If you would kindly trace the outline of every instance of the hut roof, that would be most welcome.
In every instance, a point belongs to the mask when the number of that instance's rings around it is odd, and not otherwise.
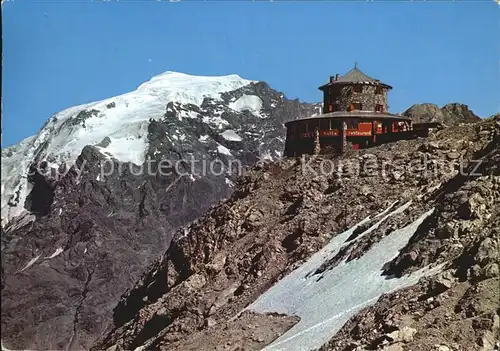
[[[356,67],[352,69],[347,73],[343,76],[338,79],[338,82],[350,82],[354,83],[377,82],[377,80],[368,76],[362,72]]]
[[[411,118],[405,116],[393,114],[385,112],[359,111],[354,111],[350,112],[344,111],[336,111],[318,115],[313,115],[308,117],[292,120],[285,122],[285,125],[298,121],[319,119],[328,118],[348,119],[351,118],[378,119],[388,119],[406,121],[411,121]]]
[[[366,84],[379,85],[384,86],[392,90],[392,87],[388,85],[383,83],[378,80],[368,76],[361,71],[356,66],[348,72],[343,76],[339,77],[337,80],[333,81],[321,86],[319,89],[322,90],[322,88],[336,84]]]

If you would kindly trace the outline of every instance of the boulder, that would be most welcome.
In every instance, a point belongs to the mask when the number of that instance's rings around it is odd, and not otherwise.
[[[474,123],[482,120],[470,110],[467,105],[455,103],[452,103],[445,105],[441,108],[434,104],[428,103],[414,104],[402,114],[411,118],[414,122],[419,123],[438,122],[445,126],[457,125],[461,123]]]
[[[411,327],[405,326],[405,327],[387,334],[386,335],[387,338],[391,341],[396,343],[399,342],[403,342],[407,343],[413,341],[414,334],[417,334],[417,330],[416,329]]]

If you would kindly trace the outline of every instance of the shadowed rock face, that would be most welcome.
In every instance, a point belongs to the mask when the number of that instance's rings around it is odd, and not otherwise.
[[[86,147],[77,162],[81,165],[85,164],[82,176],[77,180],[76,174],[71,171],[56,184],[50,213],[17,228],[17,220],[4,231],[5,246],[2,252],[2,265],[6,275],[2,292],[2,339],[15,349],[34,348],[66,349],[80,349],[88,346],[87,342],[103,331],[107,324],[114,300],[159,250],[167,247],[173,225],[165,215],[161,214],[154,185],[138,177],[125,173],[111,177],[104,182],[96,181],[99,174],[98,161],[103,157],[94,147]],[[23,269],[33,257],[39,257],[31,266]],[[148,215],[141,214],[140,209],[142,203]]]
[[[227,170],[229,163],[237,161],[245,168],[255,163],[262,154],[279,155],[283,149],[284,119],[314,114],[315,105],[287,99],[264,83],[253,83],[235,91],[224,93],[221,100],[206,99],[200,106],[165,101],[165,118],[149,122],[146,158],[150,162],[142,168],[157,171],[165,160],[172,164],[183,159],[164,173],[140,171],[140,166],[127,163],[112,162],[115,171],[108,175],[101,172],[103,162],[108,162],[105,171],[111,167],[108,156],[100,152],[98,148],[110,145],[109,138],[94,146],[85,146],[74,167],[62,177],[62,170],[45,176],[36,171],[30,176],[31,190],[24,206],[31,211],[11,221],[4,229],[2,235],[2,342],[11,349],[88,349],[96,337],[104,333],[113,320],[113,310],[122,294],[138,279],[140,275],[168,246],[175,230],[197,218],[220,200],[230,196],[238,168],[231,174],[219,172],[221,167]],[[228,104],[244,95],[256,95],[263,101],[260,116],[244,109],[240,112],[230,108]],[[201,159],[208,163],[218,160],[215,172],[204,171]],[[235,131],[242,140],[229,140],[222,135],[225,130]],[[218,118],[226,121],[221,129],[213,123]],[[195,118],[181,118],[182,113],[191,112]],[[193,156],[198,162],[189,164]],[[88,116],[100,113],[92,110]],[[42,150],[36,150],[33,154],[38,155]],[[80,114],[82,120],[88,115]]]
[[[429,122],[439,122],[446,126],[452,126],[461,123],[472,123],[480,121],[480,118],[473,113],[468,107],[467,105],[456,103],[452,103],[445,105],[441,108],[434,104],[428,103],[421,104],[417,104],[413,105],[402,114],[409,117],[416,123]]]

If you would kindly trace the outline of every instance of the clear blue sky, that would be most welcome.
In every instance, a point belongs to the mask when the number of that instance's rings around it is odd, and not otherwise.
[[[56,112],[68,107],[109,97],[133,90],[153,75],[169,70],[199,75],[221,75],[235,73],[245,78],[265,81],[288,97],[311,102],[322,98],[317,88],[335,73],[345,74],[357,60],[360,70],[393,86],[389,101],[391,111],[399,113],[414,103],[430,102],[442,105],[454,101],[464,103],[483,118],[499,111],[500,99],[500,6],[492,0],[463,2],[332,2],[318,1],[310,2],[195,2],[183,1],[174,3],[151,1],[119,2],[65,1],[37,2],[13,0],[2,4],[3,18],[3,126],[2,146],[10,145],[37,132],[46,119]]]

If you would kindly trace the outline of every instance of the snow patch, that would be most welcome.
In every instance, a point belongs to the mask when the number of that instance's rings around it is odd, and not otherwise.
[[[145,154],[147,147],[147,127],[148,123],[141,123],[134,132],[128,135],[119,135],[115,137],[110,137],[111,143],[106,147],[96,147],[102,152],[110,155],[120,161],[133,163],[137,165],[142,165],[145,159]]]
[[[22,272],[30,267],[39,259],[41,255],[39,255],[35,257],[28,262],[23,269],[22,269],[18,272]]]
[[[395,202],[389,206],[386,210],[375,217],[376,218],[381,218],[381,219],[362,233],[357,236],[355,240],[358,240],[364,236],[368,235],[370,233],[374,230],[378,228],[380,224],[386,220],[389,217],[395,214],[398,214],[403,212],[410,206],[412,202],[410,201],[391,212],[389,212],[396,203],[397,202]]]
[[[189,236],[190,230],[190,229],[186,227],[185,227],[181,230],[183,230],[183,235],[179,238],[183,238],[187,236],[188,234]]]
[[[219,116],[204,116],[202,119],[203,122],[209,124],[209,125],[214,127],[217,129],[221,129],[230,124],[229,123],[229,122]]]
[[[186,139],[186,135],[184,134],[180,134],[178,137],[178,138],[180,141],[184,141]]]
[[[12,225],[7,227],[5,231],[11,232],[23,227],[35,221],[37,217],[26,210],[23,209],[17,217],[17,220]]]
[[[56,249],[54,253],[50,256],[46,257],[47,259],[51,259],[57,256],[63,252],[64,251],[63,248],[60,247]]]
[[[260,112],[263,104],[261,98],[255,95],[244,95],[235,101],[230,103],[229,106],[232,109],[239,112],[248,111],[256,115],[260,116]]]
[[[222,154],[229,155],[227,156],[232,156],[231,151],[227,148],[224,146],[219,144],[217,147],[218,152]]]
[[[313,274],[322,264],[337,254],[342,246],[357,227],[369,220],[369,217],[352,228],[336,236],[321,250],[315,254],[301,266],[281,280],[262,295],[252,304],[247,309],[260,313],[274,312],[299,316],[301,321],[263,350],[312,350],[318,348],[334,336],[347,320],[363,308],[375,303],[381,295],[416,283],[422,275],[434,273],[439,267],[432,270],[423,269],[408,276],[390,279],[381,275],[384,264],[392,260],[405,245],[425,218],[434,210],[430,210],[406,227],[396,230],[375,245],[360,258],[347,263],[343,262],[331,270],[324,271],[321,277]],[[402,211],[402,206],[389,214],[390,215]]]
[[[227,130],[220,134],[225,139],[229,141],[242,141],[242,138],[233,130]]]
[[[182,120],[182,118],[186,118],[195,119],[198,117],[198,113],[193,111],[184,111],[184,110],[179,113],[179,119]]]

